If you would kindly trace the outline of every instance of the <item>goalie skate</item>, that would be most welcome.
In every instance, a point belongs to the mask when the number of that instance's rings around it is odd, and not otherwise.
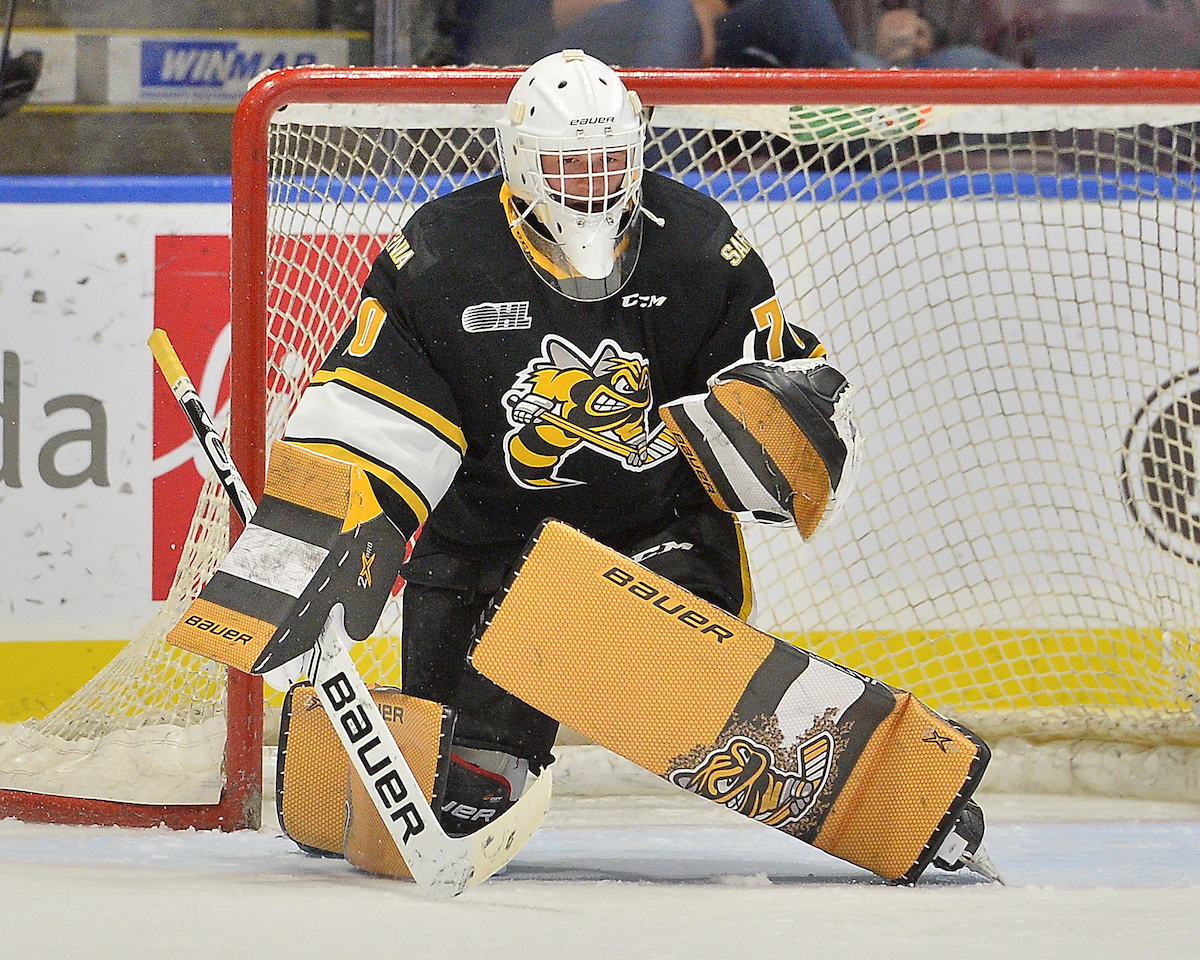
[[[992,881],[1003,883],[1003,879],[983,844],[985,821],[982,809],[973,799],[963,807],[953,829],[943,842],[932,862],[934,866],[947,871],[956,871],[964,867]]]

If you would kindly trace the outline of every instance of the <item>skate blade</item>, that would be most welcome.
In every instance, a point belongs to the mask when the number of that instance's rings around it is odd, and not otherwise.
[[[1004,885],[1005,882],[982,843],[973,854],[966,855],[963,860],[963,865],[973,872],[982,876],[991,881]]]

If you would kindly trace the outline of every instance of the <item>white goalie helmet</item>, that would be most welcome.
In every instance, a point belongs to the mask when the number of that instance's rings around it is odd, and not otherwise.
[[[505,115],[496,125],[510,225],[530,265],[545,282],[571,299],[587,301],[601,300],[619,291],[635,268],[641,243],[641,195],[645,125],[638,96],[627,89],[612,68],[578,50],[565,50],[545,57],[527,69],[510,94]]]

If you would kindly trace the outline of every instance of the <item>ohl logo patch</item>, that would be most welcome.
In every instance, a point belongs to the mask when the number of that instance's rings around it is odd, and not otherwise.
[[[622,463],[625,469],[637,472],[660,464],[678,452],[661,422],[651,432],[648,419],[653,403],[648,361],[638,354],[624,352],[616,342],[605,339],[591,356],[560,336],[548,335],[542,341],[542,354],[528,364],[502,399],[512,428],[505,438],[506,465],[516,484],[531,489],[553,488],[584,482],[559,475],[565,460],[582,449],[589,449]]]
[[[802,818],[812,806],[828,774],[833,747],[833,737],[827,732],[812,737],[797,747],[798,774],[782,771],[776,766],[774,752],[743,736],[732,737],[725,746],[711,751],[696,768],[675,770],[670,777],[671,782],[758,821],[777,828]]]
[[[1194,564],[1200,563],[1200,491],[1197,486],[1200,466],[1200,368],[1193,368],[1186,373],[1163,382],[1138,411],[1125,437],[1120,467],[1123,496],[1127,507],[1148,538],[1162,548]]]

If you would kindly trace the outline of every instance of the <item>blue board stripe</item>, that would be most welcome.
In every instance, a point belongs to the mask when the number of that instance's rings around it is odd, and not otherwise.
[[[950,199],[997,200],[1029,197],[1081,200],[1085,202],[1124,200],[1163,200],[1190,202],[1200,197],[1200,186],[1191,174],[1126,173],[1091,175],[1050,175],[1002,173],[911,174],[894,172],[831,174],[801,171],[788,174],[721,174],[703,181],[698,173],[682,177],[690,186],[726,202],[781,201],[934,201]],[[0,176],[0,203],[231,203],[231,182],[227,176],[41,176]],[[438,177],[364,177],[344,182],[325,177],[302,178],[272,185],[272,201],[313,202],[342,192],[372,196],[393,193],[419,202],[447,193],[477,178],[472,175],[445,175]]]
[[[0,203],[213,203],[228,204],[231,200],[231,182],[229,176],[165,176],[143,175],[117,176],[66,176],[12,175],[0,177]]]
[[[990,201],[1030,198],[1083,201],[1154,200],[1190,202],[1200,198],[1200,186],[1192,174],[1164,175],[1150,172],[1055,175],[1024,173],[917,173],[890,171],[833,173],[800,171],[784,174],[768,171],[756,173],[740,172],[703,176],[697,172],[686,172],[680,179],[689,186],[726,203],[773,201],[812,202],[941,201],[951,199]],[[326,176],[301,177],[271,184],[271,203],[316,203],[335,196],[365,197],[396,196],[419,203],[440,196],[477,179],[476,175],[450,174],[418,178],[404,175],[389,177],[364,176],[350,182]]]

